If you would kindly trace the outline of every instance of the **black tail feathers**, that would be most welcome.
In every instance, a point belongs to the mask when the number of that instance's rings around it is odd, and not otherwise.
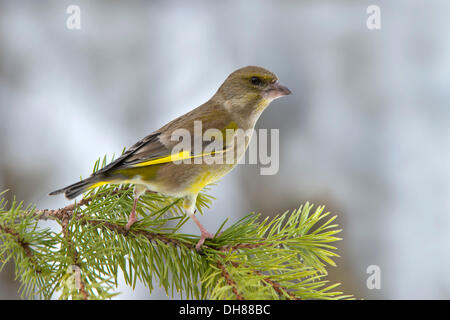
[[[98,177],[92,176],[88,178],[73,184],[61,189],[56,190],[48,194],[51,195],[55,195],[59,194],[64,193],[65,197],[69,199],[72,199],[83,193],[88,190],[91,186],[98,182]]]

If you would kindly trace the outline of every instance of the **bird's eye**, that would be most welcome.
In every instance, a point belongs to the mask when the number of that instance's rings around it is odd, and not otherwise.
[[[257,86],[262,84],[262,80],[258,77],[255,76],[251,77],[250,81],[252,84]]]

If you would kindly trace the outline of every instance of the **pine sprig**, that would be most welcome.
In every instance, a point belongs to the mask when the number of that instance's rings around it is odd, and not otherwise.
[[[341,231],[335,229],[327,230],[336,227],[327,223],[323,224],[312,232],[308,233],[319,221],[329,214],[323,212],[323,207],[319,207],[310,215],[313,206],[308,203],[292,213],[288,212],[271,220],[267,218],[258,224],[256,215],[249,215],[227,230],[226,239],[233,244],[219,246],[221,253],[217,268],[211,268],[209,275],[203,280],[211,289],[211,297],[217,299],[238,299],[243,296],[247,299],[321,299],[348,298],[339,292],[331,292],[337,285],[330,286],[323,278],[327,275],[325,268],[326,264],[335,265],[332,258],[338,256],[334,251],[335,247],[329,244],[341,239],[333,236]],[[228,278],[233,279],[234,288]],[[212,259],[217,260],[217,256],[211,255]],[[235,288],[240,290],[238,295]]]
[[[215,238],[207,241],[203,247],[203,255],[194,250],[198,236],[179,233],[179,229],[189,219],[183,213],[182,200],[148,192],[140,198],[137,210],[140,219],[129,232],[124,227],[133,202],[133,190],[131,185],[105,185],[89,192],[78,202],[56,210],[39,210],[15,201],[7,208],[7,202],[0,196],[0,262],[3,267],[9,260],[15,260],[16,276],[21,283],[22,295],[28,297],[71,299],[107,299],[115,296],[119,275],[123,274],[126,284],[134,288],[138,280],[143,282],[151,292],[157,286],[162,287],[170,298],[177,294],[187,299],[333,299],[350,297],[334,291],[337,284],[331,285],[325,280],[327,266],[335,266],[334,260],[337,256],[333,242],[341,240],[335,235],[340,232],[329,213],[324,213],[324,207],[315,207],[307,203],[296,210],[285,213],[272,219],[263,219],[257,214],[250,214],[227,228],[225,220]],[[209,207],[213,198],[203,193],[198,198],[196,206],[200,212]],[[39,220],[54,220],[59,224],[61,231],[55,232],[40,226]],[[96,162],[94,171],[107,163],[105,158]]]

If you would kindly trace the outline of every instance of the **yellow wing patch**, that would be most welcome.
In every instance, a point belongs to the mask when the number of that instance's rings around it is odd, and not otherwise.
[[[90,188],[87,189],[93,189],[106,184],[111,183],[109,182],[99,182],[97,183],[96,183],[88,187]]]
[[[172,154],[168,156],[151,160],[139,163],[132,166],[133,167],[137,167],[150,166],[152,165],[164,163],[178,161],[190,158],[190,152],[186,150],[181,152],[177,154]]]
[[[197,155],[191,155],[189,151],[187,150],[181,152],[177,154],[172,154],[168,156],[151,160],[135,164],[131,167],[143,167],[148,166],[165,163],[177,161],[181,161],[186,159],[190,159],[211,155],[218,153],[223,153],[230,149],[228,148],[223,150],[210,152],[208,153],[204,153]]]

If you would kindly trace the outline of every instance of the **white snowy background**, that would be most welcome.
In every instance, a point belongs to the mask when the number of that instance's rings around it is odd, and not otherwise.
[[[99,156],[116,154],[157,128],[209,99],[230,72],[245,65],[259,65],[274,71],[295,95],[275,101],[261,118],[258,127],[280,129],[280,170],[276,176],[261,176],[257,165],[240,166],[213,188],[211,194],[218,199],[201,220],[213,232],[227,216],[233,221],[254,210],[269,215],[296,208],[305,201],[322,204],[338,215],[343,239],[339,244],[338,268],[330,268],[330,280],[343,283],[341,289],[364,299],[450,299],[450,85],[450,2],[440,1],[206,1],[0,1],[0,190],[8,189],[20,199],[43,208],[57,208],[69,203],[62,197],[47,197],[48,192],[68,184],[90,173],[94,162]],[[14,266],[10,263],[0,274],[0,298],[17,298],[18,283],[14,279]],[[121,282],[119,299],[166,298],[164,292],[155,290],[151,295],[142,283],[133,292]],[[371,31],[366,28],[366,9],[371,3],[381,7],[381,30]],[[81,30],[66,29],[67,7],[72,3],[81,7]],[[381,269],[381,290],[368,290],[366,268],[377,264]],[[184,231],[197,233],[192,223]]]

